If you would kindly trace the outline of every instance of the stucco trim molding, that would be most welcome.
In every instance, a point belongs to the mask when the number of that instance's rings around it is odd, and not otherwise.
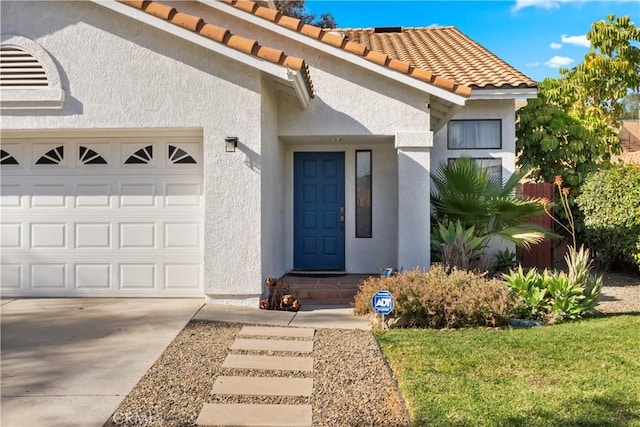
[[[395,139],[395,149],[425,149],[433,147],[433,132],[429,131],[424,131],[422,132],[396,132]]]
[[[28,88],[0,88],[0,109],[7,110],[62,109],[65,98],[65,93],[61,86],[61,81],[59,72],[52,58],[47,51],[34,41],[18,35],[10,34],[4,34],[0,36],[0,45],[15,47],[26,51],[39,61],[47,77],[48,87]]]

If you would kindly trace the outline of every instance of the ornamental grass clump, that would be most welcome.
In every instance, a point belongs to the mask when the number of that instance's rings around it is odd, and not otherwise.
[[[455,269],[449,270],[440,265],[434,265],[430,271],[422,272],[417,270],[400,273],[389,277],[372,277],[364,282],[355,298],[355,313],[361,315],[372,313],[371,299],[378,290],[389,290],[394,297],[395,307],[390,317],[404,317],[406,326],[440,329],[445,328],[455,328],[489,326],[493,327],[506,325],[513,312],[516,297],[500,280],[489,280],[480,274]]]
[[[594,314],[602,288],[602,277],[592,275],[592,262],[589,258],[589,251],[583,247],[578,250],[571,246],[565,258],[569,270],[568,274],[561,271],[550,272],[545,270],[541,273],[536,270],[532,269],[525,273],[522,267],[503,275],[508,287],[518,295],[519,300],[516,306],[516,312],[520,318],[540,320],[546,323],[554,323],[587,317]]]

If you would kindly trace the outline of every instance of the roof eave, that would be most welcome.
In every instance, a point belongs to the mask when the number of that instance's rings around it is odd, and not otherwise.
[[[292,88],[293,88],[303,109],[306,109],[309,105],[312,98],[311,97],[308,90],[303,77],[301,73],[291,69],[287,69],[287,79],[291,84]]]
[[[93,3],[171,34],[182,39],[219,54],[223,55],[260,71],[280,81],[286,85],[293,88],[302,107],[306,108],[309,104],[311,97],[307,90],[302,74],[284,66],[272,63],[234,49],[164,20],[148,14],[138,9],[116,1],[104,0],[89,0]]]
[[[200,2],[217,10],[240,19],[264,29],[278,34],[321,51],[362,68],[395,80],[426,93],[443,99],[457,105],[463,106],[468,98],[451,92],[394,70],[381,66],[376,66],[370,61],[352,53],[307,36],[296,31],[290,30],[258,16],[248,13],[237,13],[238,9],[233,6],[217,0],[200,0]]]
[[[478,88],[474,87],[469,98],[473,100],[478,99],[513,99],[532,98],[536,98],[538,94],[538,88],[534,87],[512,88],[514,87],[494,88]]]

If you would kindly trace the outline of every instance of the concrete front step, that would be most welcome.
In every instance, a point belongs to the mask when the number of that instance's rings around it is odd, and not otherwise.
[[[273,327],[251,326],[244,326],[238,334],[240,336],[265,336],[280,337],[303,338],[313,338],[315,330],[311,328],[283,327]]]
[[[248,426],[261,427],[310,427],[312,424],[312,405],[241,404],[210,404],[206,403],[196,421],[196,424],[200,426],[235,426],[244,427]]]
[[[313,358],[307,357],[252,355],[248,355],[228,354],[221,368],[236,369],[276,370],[293,371],[313,371]]]
[[[302,341],[298,340],[279,340],[257,339],[243,339],[237,338],[231,346],[231,350],[244,350],[267,351],[309,352],[313,352],[313,341],[309,340]]]
[[[242,395],[265,396],[311,396],[313,389],[313,378],[266,377],[220,376],[219,376],[215,382],[211,393],[221,395]]]

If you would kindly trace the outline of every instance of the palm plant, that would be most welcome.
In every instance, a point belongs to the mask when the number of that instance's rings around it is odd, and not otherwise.
[[[477,162],[465,156],[454,162],[443,163],[430,175],[434,184],[431,194],[431,202],[434,209],[435,221],[446,223],[459,220],[465,228],[475,227],[475,236],[498,237],[512,242],[517,246],[528,248],[554,233],[539,225],[524,222],[544,212],[544,201],[537,199],[523,199],[515,196],[515,188],[519,181],[530,172],[527,167],[511,175],[504,185],[499,178],[492,175]]]

